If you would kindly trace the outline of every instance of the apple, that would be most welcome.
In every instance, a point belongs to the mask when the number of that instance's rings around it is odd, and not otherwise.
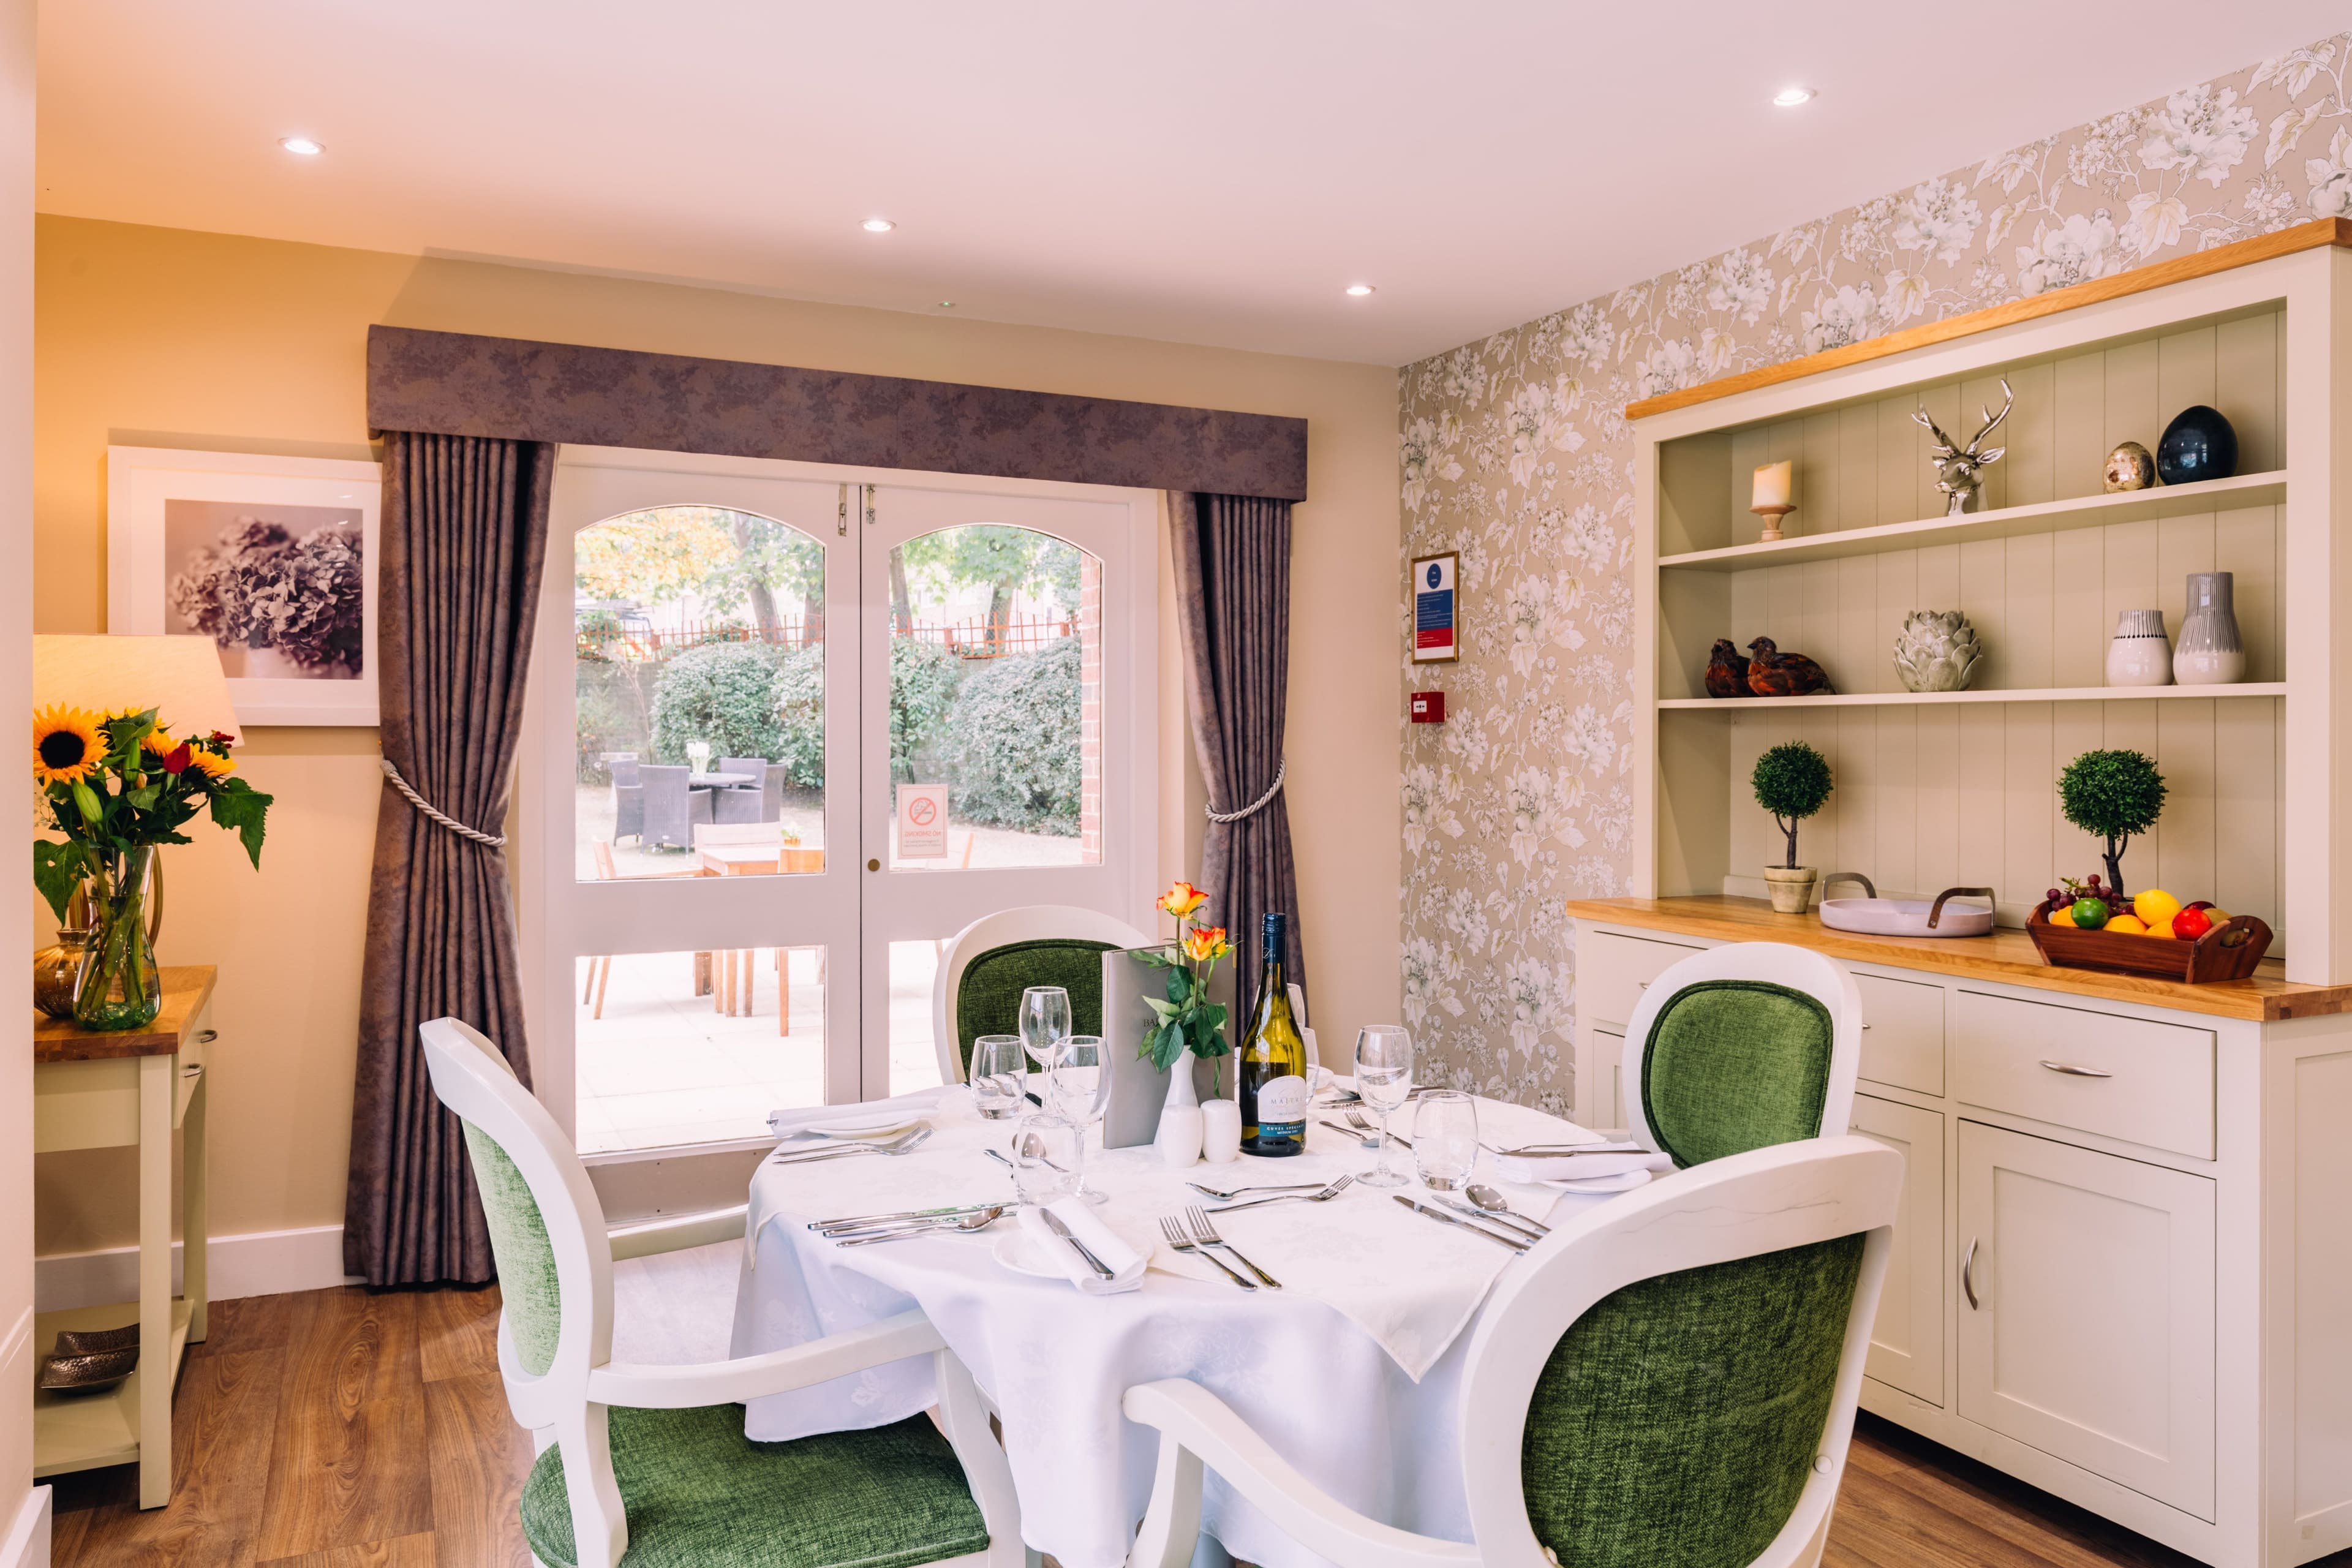
[[[2194,942],[2212,929],[2212,921],[2204,910],[2210,907],[2210,903],[2202,907],[2193,905],[2186,907],[2176,915],[2171,922],[2173,934],[2177,939]]]

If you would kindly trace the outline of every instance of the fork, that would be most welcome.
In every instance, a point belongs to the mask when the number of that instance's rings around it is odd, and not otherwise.
[[[1350,1106],[1342,1110],[1349,1123],[1360,1131],[1370,1134],[1379,1132],[1379,1123]],[[1391,1141],[1409,1150],[1412,1147],[1411,1141],[1402,1135],[1391,1131],[1387,1135]]]
[[[1221,1237],[1203,1209],[1199,1205],[1189,1205],[1186,1212],[1194,1240],[1202,1247],[1222,1248],[1250,1269],[1264,1286],[1276,1289],[1282,1289],[1281,1283]]]
[[[1272,1184],[1240,1187],[1231,1190],[1218,1190],[1196,1182],[1187,1181],[1184,1184],[1200,1194],[1221,1201],[1231,1202],[1254,1193],[1288,1191],[1318,1191],[1325,1184],[1312,1181],[1301,1184]]]
[[[1220,1214],[1230,1213],[1262,1205],[1288,1201],[1318,1203],[1329,1201],[1351,1184],[1356,1178],[1353,1174],[1346,1174],[1338,1178],[1319,1192],[1282,1194],[1224,1205],[1213,1212]]]
[[[1162,1215],[1159,1221],[1171,1247],[1180,1253],[1199,1255],[1214,1264],[1242,1289],[1254,1292],[1258,1288],[1210,1251],[1195,1243],[1176,1223],[1172,1216]]]
[[[848,1146],[803,1153],[780,1151],[771,1156],[769,1163],[782,1165],[794,1165],[864,1154],[896,1156],[908,1153],[930,1138],[933,1130],[927,1125],[911,1130],[887,1143],[856,1143]]]

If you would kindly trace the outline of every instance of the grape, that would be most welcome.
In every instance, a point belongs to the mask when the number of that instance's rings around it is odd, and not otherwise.
[[[2054,904],[2063,897],[2061,890],[2056,888],[2052,888],[2045,890],[2045,899]]]

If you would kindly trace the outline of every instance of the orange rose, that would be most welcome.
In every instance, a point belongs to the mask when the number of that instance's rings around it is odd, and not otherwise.
[[[1197,927],[1184,938],[1184,950],[1187,957],[1196,962],[1211,962],[1228,956],[1232,951],[1223,927]]]
[[[1173,883],[1158,900],[1155,908],[1179,920],[1188,916],[1205,904],[1206,895],[1187,882],[1180,880]]]

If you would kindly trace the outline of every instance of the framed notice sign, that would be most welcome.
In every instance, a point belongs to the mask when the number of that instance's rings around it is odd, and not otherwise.
[[[895,791],[898,858],[906,860],[945,858],[947,854],[948,784],[899,784]]]
[[[1456,595],[1457,555],[1453,552],[1412,561],[1411,600],[1412,610],[1412,663],[1449,662],[1457,660]]]

